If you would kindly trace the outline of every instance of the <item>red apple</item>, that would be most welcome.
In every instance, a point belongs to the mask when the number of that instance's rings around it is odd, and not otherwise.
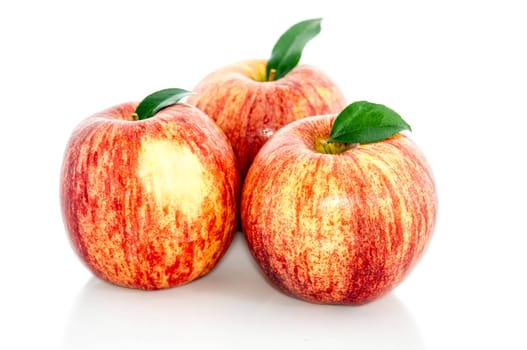
[[[206,76],[193,90],[197,93],[187,101],[202,110],[214,120],[226,134],[232,145],[237,156],[241,179],[243,179],[254,157],[262,145],[281,127],[293,121],[309,115],[335,113],[341,110],[346,104],[345,97],[337,86],[329,77],[316,67],[305,65],[298,66],[281,79],[269,82],[265,81],[266,60],[258,60],[254,59],[241,62],[222,68]]]
[[[75,251],[95,275],[114,284],[138,289],[155,290],[184,284],[208,273],[226,252],[237,226],[237,203],[240,185],[233,150],[223,132],[203,113],[194,107],[186,104],[178,104],[162,109],[150,118],[142,120],[133,120],[137,103],[125,103],[95,114],[83,121],[74,131],[66,148],[61,176],[61,204],[65,225]]]
[[[261,146],[281,127],[293,121],[307,116],[339,112],[346,104],[345,97],[333,81],[318,68],[307,65],[298,65],[304,46],[320,32],[320,19],[312,19],[297,23],[287,30],[279,39],[273,49],[272,55],[269,60],[259,59],[246,60],[223,67],[207,75],[193,90],[197,94],[189,98],[188,102],[196,106],[214,119],[230,140],[236,154],[241,178],[243,180],[251,163]]]
[[[299,120],[286,126],[264,145],[254,160],[243,185],[241,204],[241,216],[242,226],[251,252],[270,282],[288,294],[315,303],[348,304],[362,304],[376,299],[390,291],[406,277],[422,256],[431,238],[436,219],[437,197],[432,172],[423,154],[407,135],[398,133],[382,141],[357,145],[348,145],[335,154],[326,154],[320,141],[328,139],[336,115],[326,115]],[[334,144],[338,148],[344,144]]]

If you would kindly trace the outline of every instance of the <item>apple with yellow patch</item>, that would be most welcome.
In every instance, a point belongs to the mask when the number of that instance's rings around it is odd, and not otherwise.
[[[189,105],[179,103],[162,108],[152,116],[141,120],[135,120],[138,103],[124,103],[98,113],[84,120],[74,131],[67,145],[61,175],[61,204],[65,225],[75,251],[95,275],[114,284],[132,288],[151,290],[173,287],[189,282],[208,273],[225,253],[237,227],[237,203],[240,185],[233,150],[222,131],[201,111]]]

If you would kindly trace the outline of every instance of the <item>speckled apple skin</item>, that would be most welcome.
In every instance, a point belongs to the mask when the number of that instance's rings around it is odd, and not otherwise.
[[[270,282],[288,294],[314,303],[363,305],[384,295],[395,287],[407,276],[423,255],[432,237],[437,215],[437,194],[432,172],[423,154],[409,137],[399,134],[380,142],[361,145],[336,155],[322,154],[314,151],[315,137],[328,138],[335,115],[328,115],[304,119],[290,124],[278,132],[258,153],[249,171],[242,190],[241,209],[242,227],[252,254]]]
[[[234,153],[226,137],[213,121],[191,105],[179,104],[163,109],[150,119],[132,122],[131,117],[137,103],[126,103],[103,111],[84,120],[74,131],[67,145],[60,180],[60,193],[63,218],[74,249],[81,259],[96,276],[120,286],[149,290],[168,288],[187,283],[208,273],[224,254],[229,246],[237,226],[237,213],[240,185]]]
[[[263,144],[281,127],[295,120],[308,116],[340,112],[346,105],[345,97],[335,83],[320,69],[307,65],[299,65],[282,78],[271,82],[264,82],[267,60],[254,59],[239,62],[219,69],[206,76],[193,90],[196,94],[188,98],[188,102],[196,106],[214,119],[230,140],[236,154],[242,182],[253,159]]]

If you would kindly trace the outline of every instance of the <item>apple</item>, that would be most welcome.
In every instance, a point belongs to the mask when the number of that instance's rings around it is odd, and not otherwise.
[[[287,294],[313,303],[358,305],[372,301],[388,293],[407,276],[424,254],[432,235],[437,216],[437,194],[432,171],[424,155],[407,134],[398,131],[411,128],[404,122],[390,123],[388,119],[396,113],[386,107],[363,101],[349,105],[340,115],[315,116],[295,121],[282,128],[260,150],[253,162],[243,185],[241,201],[241,221],[249,249],[266,277],[274,285]],[[350,109],[355,119],[337,124],[337,119]],[[354,140],[342,141],[359,129],[361,133]],[[367,125],[372,122],[378,126]]]
[[[250,59],[234,63],[218,69],[204,77],[193,90],[196,94],[187,101],[202,110],[216,122],[229,138],[237,157],[240,174],[242,181],[254,157],[262,145],[281,127],[304,116],[339,112],[346,104],[345,97],[337,85],[319,68],[304,64],[297,65],[303,45],[299,51],[292,51],[293,56],[281,59],[289,66],[282,70],[280,62],[275,64],[276,68],[270,69],[270,64],[276,61],[275,56],[283,54],[280,50],[296,46],[290,42],[300,41],[304,44],[320,31],[320,19],[301,22],[290,28],[280,39],[275,46],[271,59]],[[299,28],[308,31],[299,33]]]
[[[174,287],[194,280],[208,273],[225,253],[236,229],[240,184],[234,153],[224,133],[203,112],[188,104],[159,101],[159,95],[176,89],[167,89],[151,95],[141,103],[125,103],[106,109],[83,120],[74,130],[66,147],[60,179],[60,194],[63,219],[74,250],[89,269],[97,276],[116,285],[139,289],[152,290]],[[138,116],[139,109],[152,101],[160,107],[150,111],[151,116]]]

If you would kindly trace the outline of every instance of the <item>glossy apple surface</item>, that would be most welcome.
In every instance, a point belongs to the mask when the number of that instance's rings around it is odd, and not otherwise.
[[[190,105],[180,104],[165,108],[152,117],[141,121],[131,121],[136,103],[126,103],[103,111],[84,120],[74,131],[66,148],[60,182],[62,212],[66,228],[74,249],[81,259],[96,276],[121,286],[148,290],[172,287],[189,282],[209,272],[224,254],[231,241],[237,225],[237,203],[239,192],[239,180],[233,151],[224,134],[205,114]]]
[[[346,304],[361,304],[374,300],[389,292],[405,278],[423,255],[430,241],[436,220],[437,206],[436,188],[431,170],[424,156],[415,143],[403,134],[397,134],[381,142],[359,145],[339,154],[325,154],[315,151],[316,138],[328,138],[335,116],[319,116],[296,121],[286,126],[264,145],[253,162],[243,186],[241,205],[241,221],[250,250],[269,281],[283,291],[293,296],[315,303]]]
[[[189,98],[188,102],[195,105],[216,121],[230,140],[238,159],[238,163],[242,180],[256,154],[263,144],[279,129],[286,124],[309,115],[318,115],[339,112],[346,104],[343,94],[333,81],[322,71],[312,66],[299,65],[282,78],[274,81],[265,81],[267,60],[247,60],[221,68],[205,77],[193,90],[196,94]]]

